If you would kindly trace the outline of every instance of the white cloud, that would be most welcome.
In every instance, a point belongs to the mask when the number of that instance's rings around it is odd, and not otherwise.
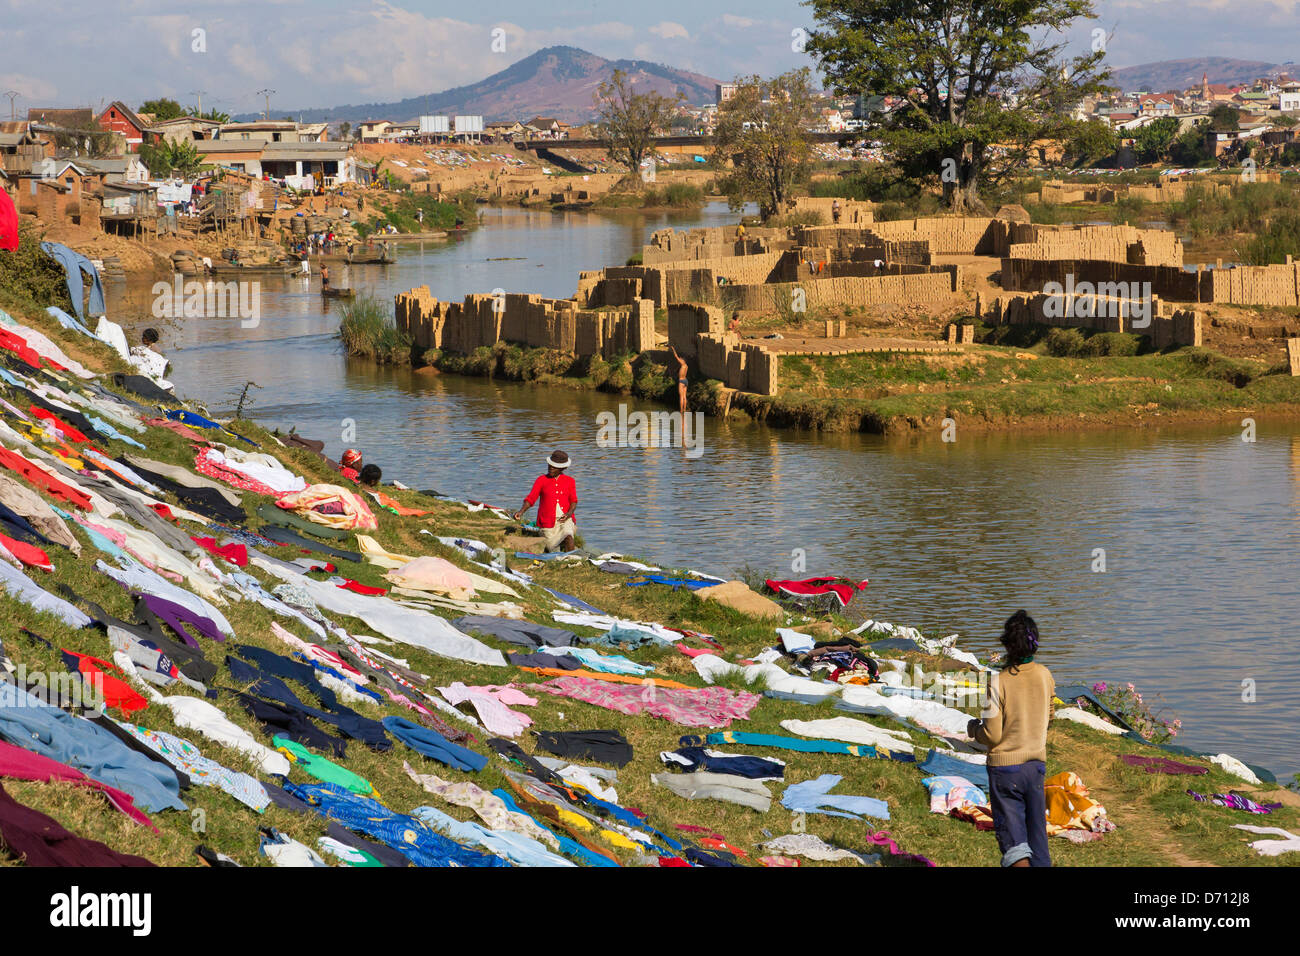
[[[734,28],[746,29],[754,26],[758,23],[756,20],[727,13],[722,16],[722,21],[724,25]]]
[[[658,24],[649,28],[649,32],[664,39],[670,39],[677,38],[688,39],[690,35],[689,31],[681,24],[669,21],[663,21]]]

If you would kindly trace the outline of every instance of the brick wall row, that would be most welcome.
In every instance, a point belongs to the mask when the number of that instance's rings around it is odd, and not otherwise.
[[[922,274],[810,279],[795,283],[772,283],[760,285],[740,285],[725,287],[723,294],[730,306],[747,311],[776,311],[789,308],[795,300],[794,289],[801,289],[807,308],[853,305],[892,305],[900,308],[933,306],[954,296],[958,291],[957,278],[954,270]]]
[[[1262,266],[1238,266],[1221,269],[1200,269],[1193,273],[1173,266],[1136,265],[1116,262],[1020,259],[1006,258],[1002,261],[1001,286],[1008,291],[1040,291],[1048,281],[1066,284],[1068,277],[1073,276],[1073,283],[1135,283],[1150,282],[1153,294],[1172,301],[1300,307],[1300,263],[1292,262]]]
[[[730,333],[697,333],[694,351],[696,366],[705,378],[721,380],[728,388],[764,395],[776,395],[779,387],[779,356],[758,345],[740,343],[738,336]]]
[[[464,353],[505,342],[553,349],[581,356],[598,355],[607,358],[626,352],[638,353],[654,347],[654,304],[641,298],[627,308],[597,312],[579,310],[574,300],[545,299],[535,294],[507,294],[501,297],[479,294],[467,295],[463,302],[441,302],[432,296],[426,285],[395,296],[395,320],[398,328],[410,335],[415,346]]]
[[[1203,318],[1201,313],[1188,309],[1162,309],[1158,301],[1146,304],[1125,298],[1110,296],[1071,297],[1038,293],[1009,293],[986,300],[981,296],[976,299],[976,318],[989,325],[1034,324],[1108,332],[1130,332],[1151,337],[1153,348],[1161,349],[1171,346],[1199,346],[1203,344]]]

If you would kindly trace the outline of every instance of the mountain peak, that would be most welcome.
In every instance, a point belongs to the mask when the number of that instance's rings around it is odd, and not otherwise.
[[[525,121],[541,114],[574,124],[590,121],[595,115],[594,101],[599,85],[610,79],[616,69],[626,72],[639,89],[653,90],[673,97],[680,90],[690,104],[712,101],[717,80],[707,76],[644,60],[609,60],[575,46],[559,45],[541,48],[481,81],[430,95],[411,97],[400,101],[290,111],[307,122],[388,119],[397,122],[409,121],[424,113],[445,114],[482,114],[487,122],[520,120]]]

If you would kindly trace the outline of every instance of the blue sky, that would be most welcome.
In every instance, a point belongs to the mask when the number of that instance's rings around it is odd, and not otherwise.
[[[808,10],[795,0],[747,0],[743,3],[685,0],[632,3],[621,0],[558,0],[554,6],[530,0],[484,0],[475,4],[405,0],[179,0],[57,0],[0,0],[0,91],[18,90],[17,107],[100,105],[119,98],[134,106],[158,94],[193,103],[192,91],[206,91],[202,104],[235,113],[262,109],[261,89],[273,88],[272,111],[394,100],[474,82],[543,47],[565,43],[604,56],[648,59],[726,79],[742,73],[775,73],[810,61],[791,49],[791,30],[810,25]],[[1084,49],[1095,26],[1115,31],[1108,54],[1114,67],[1173,58],[1214,55],[1279,62],[1300,58],[1300,0],[1098,0],[1096,21],[1078,23],[1069,38]],[[505,52],[493,51],[492,30],[505,30]]]

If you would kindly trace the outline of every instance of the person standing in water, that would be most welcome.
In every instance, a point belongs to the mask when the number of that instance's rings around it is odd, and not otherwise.
[[[677,381],[680,410],[683,420],[683,428],[685,428],[685,421],[688,411],[687,387],[688,383],[688,365],[671,345],[670,350],[678,365]]]

